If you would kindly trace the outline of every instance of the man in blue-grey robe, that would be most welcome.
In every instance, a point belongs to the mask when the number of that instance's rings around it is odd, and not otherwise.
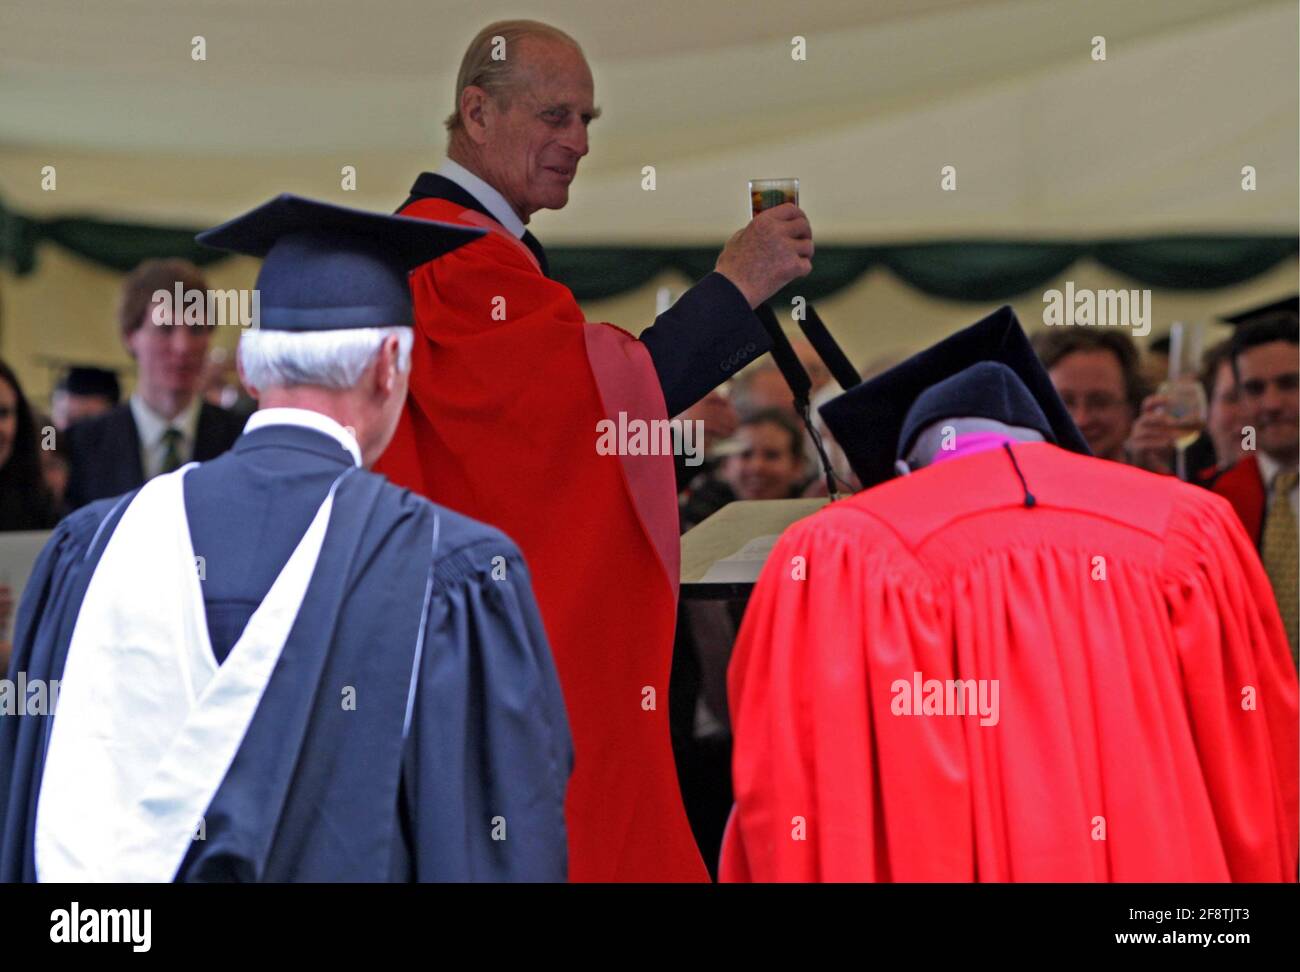
[[[505,534],[402,490],[366,470],[390,439],[406,395],[412,320],[407,271],[479,236],[482,231],[356,211],[283,196],[199,237],[210,245],[262,257],[260,327],[241,336],[241,373],[262,404],[229,454],[158,478],[133,493],[89,505],[63,521],[37,562],[21,603],[6,696],[0,696],[0,881],[564,881],[566,854],[563,803],[573,755],[560,689],[524,561]],[[52,708],[29,704],[38,688],[58,697]]]

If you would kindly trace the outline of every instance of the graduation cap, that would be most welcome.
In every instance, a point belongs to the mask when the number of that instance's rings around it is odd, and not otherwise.
[[[259,328],[271,330],[304,331],[413,325],[413,312],[407,277],[410,271],[485,234],[487,230],[415,218],[351,209],[284,193],[245,214],[196,236],[197,241],[211,247],[263,258],[256,285],[259,292]]]
[[[1245,310],[1222,318],[1223,321],[1237,328],[1263,321],[1283,320],[1292,322],[1300,320],[1300,295],[1295,295]]]
[[[919,431],[940,418],[971,416],[990,418],[1040,431],[1049,442],[1085,455],[1091,453],[1033,350],[1011,307],[1006,305],[975,324],[965,328],[876,377],[855,386],[820,408],[820,412],[865,488],[891,479],[897,459],[905,455]]]
[[[116,404],[120,398],[120,384],[116,373],[111,370],[88,366],[70,366],[57,384],[57,389],[66,393],[79,396],[101,396]]]

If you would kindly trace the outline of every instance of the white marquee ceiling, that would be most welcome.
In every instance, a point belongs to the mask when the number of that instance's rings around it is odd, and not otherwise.
[[[524,15],[545,19],[573,33],[587,50],[603,110],[566,211],[538,215],[536,229],[551,242],[715,242],[743,219],[746,177],[797,174],[819,239],[852,242],[979,235],[1081,236],[1188,231],[1295,232],[1298,204],[1297,6],[1292,0],[841,0],[618,0],[522,4],[453,0],[4,0],[0,13],[0,192],[10,206],[39,213],[91,212],[125,218],[194,222],[221,220],[277,191],[295,191],[386,210],[400,202],[415,173],[438,163],[456,66],[469,36],[493,18]],[[58,166],[58,192],[41,193],[38,172],[44,163]],[[340,165],[358,165],[359,192],[339,190]],[[1248,163],[1259,170],[1259,190],[1242,192],[1239,170]],[[957,166],[958,192],[939,191],[939,169]],[[790,60],[790,37],[807,37],[808,60]],[[641,166],[657,166],[658,190],[641,190]],[[1089,59],[1091,37],[1107,37],[1107,61]],[[190,60],[192,36],[206,38],[207,61]]]

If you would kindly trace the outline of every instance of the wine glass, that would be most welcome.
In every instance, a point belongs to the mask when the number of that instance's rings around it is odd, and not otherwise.
[[[1185,451],[1201,435],[1208,417],[1208,402],[1203,388],[1196,374],[1204,332],[1200,325],[1188,326],[1181,322],[1171,324],[1170,337],[1169,370],[1167,380],[1160,385],[1158,393],[1167,399],[1166,414],[1178,433],[1174,442],[1176,458],[1176,473],[1179,479],[1188,480]]]

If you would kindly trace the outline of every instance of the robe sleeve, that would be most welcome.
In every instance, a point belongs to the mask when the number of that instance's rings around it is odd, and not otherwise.
[[[1167,543],[1165,592],[1183,676],[1189,720],[1232,881],[1292,881],[1296,876],[1298,799],[1297,678],[1273,592],[1258,555],[1230,505],[1211,493],[1189,491],[1184,507],[1171,520]]]
[[[29,684],[38,678],[46,683],[48,699],[50,682],[61,678],[68,643],[84,591],[84,583],[94,566],[85,557],[100,525],[114,504],[103,500],[70,515],[59,524],[39,556],[28,579],[18,609],[13,650],[6,678],[16,686],[21,671]],[[0,883],[35,880],[31,841],[35,819],[36,800],[52,713],[26,714],[24,698],[13,698],[20,714],[0,716]]]
[[[729,672],[729,701],[734,729],[733,774],[736,804],[723,849],[720,877],[722,881],[915,881],[970,880],[969,782],[960,720],[892,718],[891,683],[918,670],[945,679],[953,669],[945,598],[889,529],[857,512],[828,510],[787,530],[769,557],[746,612]],[[846,516],[855,518],[852,531],[842,528]]]
[[[518,550],[501,534],[493,539],[439,555],[432,586],[404,762],[403,807],[410,857],[410,874],[417,881],[564,881],[568,864],[563,801],[574,758],[561,689],[533,594],[529,572]]]

